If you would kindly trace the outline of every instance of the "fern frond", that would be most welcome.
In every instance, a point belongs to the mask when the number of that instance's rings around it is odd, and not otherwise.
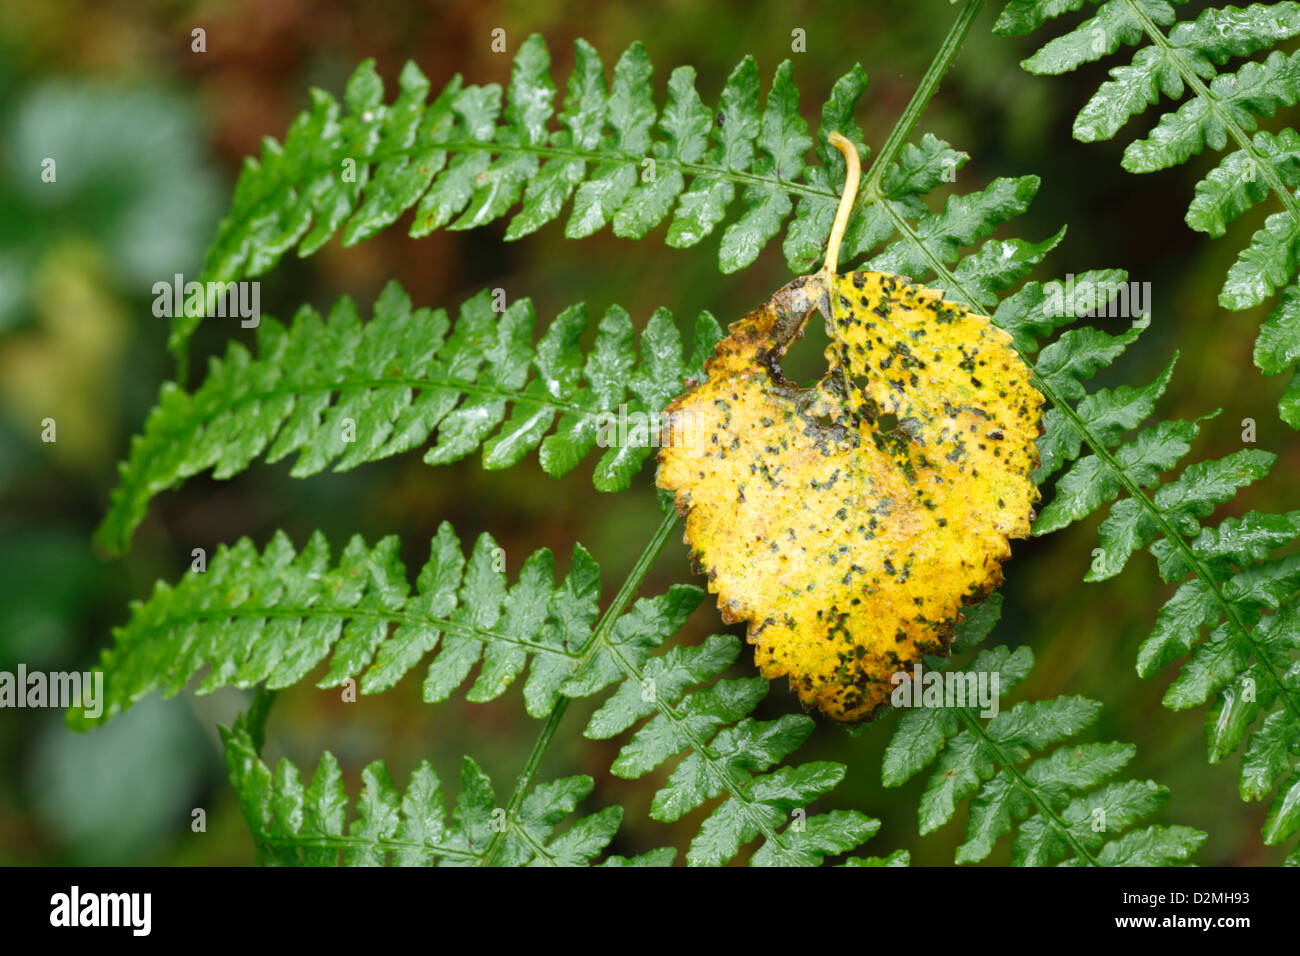
[[[1300,34],[1300,2],[1284,2],[1204,9],[1195,19],[1176,23],[1173,6],[1163,0],[1106,0],[1095,15],[1044,46],[1021,65],[1032,73],[1063,73],[1127,46],[1140,46],[1129,65],[1116,67],[1075,119],[1074,136],[1083,142],[1113,138],[1127,122],[1167,98],[1182,104],[1163,112],[1149,134],[1128,144],[1122,165],[1131,172],[1150,172],[1184,163],[1208,147],[1218,152],[1233,146],[1217,167],[1198,183],[1185,220],[1189,226],[1212,237],[1222,236],[1232,222],[1272,194],[1281,206],[1254,234],[1229,271],[1218,298],[1224,309],[1243,310],[1262,304],[1285,286],[1282,298],[1260,332],[1254,359],[1264,375],[1276,375],[1292,367],[1300,356],[1300,327],[1295,306],[1300,294],[1300,192],[1300,136],[1293,128],[1256,132],[1260,120],[1300,101],[1300,52],[1287,55],[1273,47]],[[1008,35],[1030,33],[1052,18],[1081,7],[1083,0],[1014,0],[1006,6],[994,30]],[[1300,428],[1300,376],[1293,376],[1280,404],[1281,416],[1293,427]],[[1271,50],[1263,60],[1249,60],[1234,71],[1223,70],[1227,62]]]
[[[352,816],[337,758],[324,752],[309,784],[304,786],[298,767],[283,758],[272,771],[259,757],[245,714],[230,728],[221,728],[227,766],[240,811],[253,836],[259,863],[266,865],[313,866],[486,866],[588,866],[611,842],[622,819],[622,807],[612,806],[576,820],[557,835],[556,831],[594,788],[590,776],[573,776],[532,788],[516,815],[509,815],[496,798],[489,777],[467,756],[461,767],[459,798],[449,821],[440,780],[426,760],[413,771],[407,789],[399,793],[383,761],[373,762],[362,771],[363,786]],[[613,856],[605,861],[609,865],[669,865],[676,851],[666,847],[629,860]]]
[[[283,144],[266,138],[260,159],[246,161],[229,214],[221,223],[205,261],[202,280],[227,281],[263,274],[291,249],[308,256],[340,232],[345,246],[365,240],[415,207],[410,235],[418,237],[440,228],[470,229],[510,216],[505,238],[521,238],[555,219],[570,206],[565,235],[578,239],[610,226],[616,235],[639,239],[667,220],[666,243],[679,249],[695,245],[721,225],[740,195],[743,213],[723,231],[718,267],[731,273],[751,263],[796,210],[786,255],[820,255],[845,173],[842,158],[823,143],[831,129],[861,141],[850,111],[867,84],[860,66],[839,81],[823,109],[821,167],[804,167],[804,155],[811,146],[789,60],[780,65],[762,104],[757,63],[749,56],[731,72],[715,112],[701,102],[691,67],[679,67],[669,76],[667,100],[661,111],[654,103],[651,63],[643,46],[636,42],[619,57],[607,92],[603,62],[593,46],[579,39],[562,111],[553,121],[556,92],[548,49],[540,36],[532,35],[519,49],[505,96],[499,85],[467,86],[457,76],[430,102],[430,83],[413,62],[403,68],[395,101],[387,103],[373,61],[363,61],[348,82],[342,105],[328,93],[314,89],[311,108],[293,121]],[[200,319],[179,315],[173,326],[171,348],[180,349]]]
[[[697,318],[688,355],[668,310],[656,310],[641,333],[639,359],[629,316],[615,305],[601,318],[594,347],[584,358],[578,344],[589,318],[581,303],[562,312],[533,345],[534,310],[526,298],[496,314],[486,291],[465,302],[453,324],[442,310],[414,309],[400,287],[391,282],[375,303],[373,319],[363,324],[351,299],[341,299],[324,319],[307,307],[288,326],[268,317],[259,324],[256,356],[238,342],[210,364],[207,377],[193,393],[166,382],[140,436],[135,437],[96,540],[109,554],[125,551],[153,496],[206,469],[219,478],[233,477],[261,455],[271,463],[296,452],[292,475],[305,477],[331,466],[338,471],[415,448],[437,435],[423,459],[430,464],[449,463],[482,448],[484,468],[507,468],[537,447],[542,468],[557,477],[571,470],[601,442],[601,416],[646,416],[648,440],[605,447],[594,473],[594,486],[603,491],[623,491],[655,449],[660,412],[701,370],[722,332],[707,311]],[[981,191],[951,196],[943,210],[931,214],[920,197],[941,185],[966,157],[929,134],[867,177],[875,196],[850,223],[842,255],[860,257],[898,233],[902,235],[867,265],[923,278],[953,265],[961,285],[951,295],[985,311],[997,304],[998,294],[1026,276],[1063,237],[1064,229],[1038,244],[1015,238],[984,241],[1001,223],[1023,212],[1040,186],[1037,177],[997,180]],[[836,204],[829,199],[823,209],[810,201],[798,206],[786,250],[804,266],[820,256]],[[844,87],[833,101],[835,117],[853,105]]]
[[[996,304],[991,320],[1011,334],[1016,347],[1034,369],[1033,383],[1048,401],[1035,481],[1042,483],[1068,465],[1072,465],[1056,484],[1056,493],[1035,522],[1035,534],[1045,534],[1082,518],[1123,494],[1100,527],[1101,546],[1085,580],[1098,581],[1118,573],[1133,551],[1152,545],[1158,556],[1164,540],[1183,562],[1181,574],[1193,580],[1167,604],[1156,633],[1197,634],[1186,609],[1192,606],[1208,627],[1227,619],[1189,673],[1185,686],[1166,698],[1167,705],[1185,706],[1221,693],[1207,728],[1211,763],[1224,758],[1247,738],[1249,725],[1276,703],[1282,712],[1262,741],[1250,744],[1251,765],[1270,767],[1268,787],[1243,778],[1242,796],[1249,800],[1269,791],[1288,770],[1277,770],[1280,738],[1293,754],[1300,734],[1300,691],[1293,651],[1298,643],[1280,621],[1271,628],[1256,628],[1261,616],[1300,597],[1282,591],[1291,581],[1291,564],[1279,565],[1267,588],[1234,581],[1233,565],[1225,561],[1214,567],[1195,554],[1201,519],[1231,498],[1237,488],[1263,475],[1273,458],[1265,452],[1245,451],[1220,461],[1192,465],[1175,481],[1160,485],[1160,478],[1187,454],[1200,422],[1169,421],[1142,428],[1170,381],[1177,354],[1150,384],[1089,391],[1084,383],[1118,357],[1150,323],[1141,315],[1117,335],[1088,326],[1068,329],[1043,347],[1035,362],[1030,357],[1048,337],[1085,316],[1114,314],[1114,299],[1125,292],[1126,274],[1116,270],[1100,270],[1077,277],[1074,286],[1028,282]],[[975,263],[988,261],[978,252],[950,264],[944,239],[918,234],[890,205],[880,204],[895,225],[918,252],[914,258],[896,261],[918,282],[930,274],[948,298],[969,303],[987,302]],[[1269,843],[1280,842],[1300,828],[1300,776],[1298,772],[1278,796],[1264,836]],[[1160,665],[1139,663],[1144,675]],[[1172,574],[1173,561],[1165,560],[1162,572]],[[1169,662],[1181,654],[1171,644]]]
[[[600,590],[599,569],[587,550],[576,544],[569,573],[557,587],[552,553],[544,549],[530,554],[509,586],[502,552],[487,533],[478,538],[467,561],[452,527],[444,522],[433,542],[413,593],[393,535],[370,547],[355,536],[334,563],[327,542],[318,531],[298,553],[282,531],[260,553],[247,538],[216,550],[203,573],[190,569],[174,587],[160,581],[148,601],[133,603],[129,622],[114,631],[114,646],[102,654],[107,689],[102,721],[127,709],[143,695],[161,688],[168,697],[179,692],[206,666],[211,668],[197,688],[202,694],[227,686],[281,688],[296,684],[329,655],[330,669],[317,685],[329,689],[357,679],[360,693],[375,694],[391,687],[422,660],[431,658],[422,689],[426,702],[442,701],[463,685],[476,665],[481,669],[467,696],[483,702],[500,696],[532,663],[523,689],[527,711],[545,717],[560,696],[586,696],[606,686],[620,671],[608,658],[614,651],[637,658],[678,630],[703,597],[700,588],[676,585],[658,597],[641,599],[615,623],[609,642],[591,643]]]
[[[1057,482],[1057,493],[1034,524],[1039,535],[1076,521],[1126,492],[1100,527],[1101,547],[1086,580],[1101,580],[1118,573],[1135,549],[1170,547],[1184,564],[1163,560],[1162,570],[1172,582],[1173,566],[1191,578],[1166,605],[1150,647],[1169,647],[1165,664],[1190,650],[1201,628],[1227,620],[1189,667],[1187,680],[1165,698],[1168,706],[1189,706],[1220,693],[1207,728],[1210,762],[1221,760],[1247,739],[1249,726],[1276,703],[1280,714],[1253,738],[1240,792],[1248,800],[1264,794],[1285,774],[1295,772],[1275,801],[1264,835],[1269,844],[1283,841],[1300,827],[1300,775],[1289,760],[1300,734],[1300,691],[1293,651],[1298,643],[1276,612],[1257,628],[1262,616],[1300,601],[1292,560],[1266,561],[1258,575],[1274,577],[1256,584],[1237,575],[1230,561],[1212,565],[1195,551],[1202,518],[1232,497],[1236,489],[1264,474],[1273,457],[1251,450],[1187,468],[1178,480],[1159,486],[1160,477],[1188,453],[1199,422],[1161,422],[1125,439],[1147,420],[1168,384],[1177,355],[1149,385],[1088,391],[1084,383],[1116,359],[1150,322],[1140,315],[1119,335],[1086,326],[1067,330],[1043,348],[1035,363],[1029,358],[1047,337],[1085,316],[1114,314],[1112,300],[1125,291],[1126,274],[1115,270],[1089,272],[1070,285],[1029,282],[998,302],[990,290],[1006,288],[1033,267],[1031,256],[1004,278],[990,265],[1000,258],[977,252],[957,258],[941,229],[917,230],[898,207],[881,201],[873,204],[903,236],[881,259],[918,282],[930,277],[948,298],[991,309],[993,322],[1011,333],[1016,347],[1034,369],[1033,383],[1048,401],[1035,480],[1041,483],[1072,462],[1072,468]],[[1061,5],[1033,1],[1011,5],[1025,23]],[[1269,343],[1283,350],[1288,329],[1279,329]],[[1187,646],[1163,643],[1172,634],[1189,635]],[[1139,671],[1150,674],[1161,655],[1152,655]]]
[[[761,723],[747,716],[768,691],[763,679],[713,681],[740,653],[740,641],[732,636],[714,636],[699,647],[676,647],[654,658],[650,652],[678,630],[703,599],[699,588],[673,585],[664,595],[640,600],[607,627],[595,627],[600,592],[599,569],[584,548],[576,545],[570,571],[557,588],[550,551],[537,551],[525,561],[513,587],[498,566],[500,551],[487,534],[480,536],[467,562],[450,525],[442,525],[412,594],[393,537],[370,548],[354,537],[335,565],[319,532],[298,555],[280,532],[260,554],[247,539],[217,551],[204,572],[189,571],[174,588],[159,582],[151,599],[137,604],[102,660],[108,691],[102,719],[111,718],[154,689],[177,694],[201,669],[211,666],[198,693],[226,686],[280,688],[295,684],[333,651],[321,688],[358,678],[362,694],[385,691],[424,659],[431,657],[422,693],[429,703],[447,698],[479,668],[466,699],[483,702],[501,696],[532,661],[524,688],[525,707],[535,718],[549,715],[561,700],[592,696],[618,684],[587,727],[588,737],[605,739],[627,730],[643,717],[656,714],[624,747],[613,769],[620,776],[641,776],[688,749],[651,811],[656,820],[675,820],[721,794],[727,797],[705,822],[687,857],[692,865],[721,865],[761,835],[753,864],[816,865],[826,856],[846,853],[875,834],[880,822],[853,811],[834,811],[802,820],[793,813],[832,789],[846,772],[842,764],[819,762],[771,769],[806,739],[814,722],[801,714]],[[274,778],[256,762],[256,748],[230,741],[233,778],[247,817],[262,845],[278,834],[272,819],[281,798],[290,801],[289,818],[302,821],[299,791],[295,769],[282,767]],[[381,765],[367,776],[366,800],[396,807],[399,799]],[[413,780],[419,813],[427,813],[431,772],[422,768]],[[332,766],[321,771],[340,815],[330,838],[341,834],[343,803]],[[399,849],[397,813],[386,811],[385,843],[366,852]],[[428,854],[460,858],[469,852],[461,843],[436,839]],[[883,860],[862,857],[854,865],[906,865],[905,853]],[[324,859],[319,852],[309,858],[276,852],[269,858],[307,863]],[[482,775],[467,762],[465,774]],[[661,540],[675,522],[666,519]]]
[[[921,280],[933,271],[935,259],[944,264],[960,263],[956,273],[964,279],[967,288],[975,291],[973,307],[984,310],[997,302],[996,291],[1008,288],[1034,268],[1064,236],[1064,229],[1041,243],[1031,243],[1018,239],[985,243],[977,252],[962,256],[960,250],[988,237],[999,225],[1023,213],[1036,193],[1040,182],[1038,177],[1027,176],[1014,179],[998,179],[978,193],[951,196],[942,211],[935,213],[926,212],[914,223],[904,227],[904,236],[868,262],[868,269],[908,275]]]
[[[722,333],[707,311],[697,317],[691,353],[686,354],[670,312],[658,309],[642,330],[638,349],[629,315],[615,305],[601,318],[593,350],[584,357],[578,342],[589,323],[585,305],[577,304],[558,315],[534,345],[535,314],[530,300],[520,299],[498,314],[487,290],[464,302],[453,324],[442,310],[414,309],[400,286],[391,282],[376,300],[373,317],[363,324],[351,299],[341,298],[325,319],[305,306],[288,326],[268,317],[259,324],[256,354],[232,342],[224,358],[212,360],[206,379],[193,394],[167,382],[141,436],[135,437],[96,540],[109,552],[122,553],[155,494],[209,468],[221,480],[243,471],[260,455],[271,463],[296,453],[293,476],[309,476],[331,466],[338,472],[418,447],[437,434],[423,459],[433,466],[453,462],[481,448],[485,469],[507,469],[536,447],[543,470],[557,477],[575,468],[597,445],[605,446],[592,480],[600,491],[622,491],[657,448],[661,411],[700,370]],[[600,426],[606,413],[616,420],[645,421],[645,442],[611,442]]]
[[[1288,775],[1264,830],[1266,844],[1279,843],[1300,829],[1300,817],[1291,809],[1300,797],[1300,778],[1289,755],[1300,752],[1300,684],[1296,679],[1300,599],[1300,559],[1274,553],[1300,535],[1300,519],[1295,514],[1271,515],[1252,513],[1207,527],[1200,523],[1242,488],[1267,474],[1276,456],[1260,450],[1244,449],[1218,459],[1187,464],[1175,479],[1163,477],[1187,457],[1200,422],[1175,420],[1147,423],[1172,373],[1172,362],[1149,385],[1088,392],[1068,417],[1054,409],[1046,415],[1039,480],[1061,471],[1053,497],[1033,524],[1036,536],[1062,528],[1110,506],[1098,530],[1099,546],[1085,580],[1100,581],[1120,574],[1134,552],[1149,547],[1164,581],[1178,586],[1159,613],[1153,630],[1138,652],[1138,674],[1146,677],[1182,658],[1187,660],[1163,699],[1167,708],[1179,710],[1212,702],[1206,730],[1209,761],[1218,762],[1247,743],[1239,787],[1243,800],[1262,799]],[[1065,334],[1041,353],[1036,372],[1061,390],[1083,390],[1082,382],[1114,358],[1116,337],[1094,338],[1091,358],[1066,366],[1060,353],[1080,351],[1082,341]],[[1080,424],[1091,434],[1090,453],[1084,455]]]
[[[769,683],[761,677],[718,680],[692,690],[694,686],[718,677],[740,655],[741,641],[732,635],[715,635],[697,647],[678,646],[641,664],[620,659],[626,678],[592,717],[584,733],[589,739],[608,739],[638,727],[622,747],[610,770],[623,779],[638,779],[687,751],[651,802],[651,818],[673,822],[720,796],[724,797],[704,821],[686,856],[689,865],[720,865],[735,857],[743,846],[761,837],[763,841],[750,860],[752,865],[817,866],[827,857],[849,852],[876,833],[881,823],[856,811],[832,811],[807,817],[804,808],[839,784],[847,768],[842,764],[820,761],[771,769],[802,744],[815,727],[811,717],[789,714],[772,721],[758,721],[747,716],[767,694]],[[869,858],[855,860],[852,865],[906,865],[906,855],[896,854],[888,860]]]
[[[1205,840],[1206,834],[1180,825],[1128,829],[1160,808],[1170,792],[1151,781],[1111,781],[1136,753],[1132,744],[1068,742],[1097,720],[1101,704],[1081,697],[1062,697],[1049,701],[1023,702],[982,722],[976,706],[925,706],[902,713],[882,763],[882,783],[896,787],[935,763],[919,807],[919,832],[926,834],[948,822],[963,802],[970,801],[965,842],[957,849],[956,863],[975,863],[987,858],[999,841],[1013,831],[1012,856],[1014,865],[1099,865],[1162,866],[1185,862]],[[960,675],[990,681],[996,673],[999,697],[1026,677],[1034,661],[1026,646],[1013,652],[1001,647],[981,652]],[[981,641],[996,622],[1001,603],[995,598],[957,627],[958,646],[964,650]],[[938,672],[946,662],[930,658],[926,669]],[[1034,752],[1057,746],[1048,756],[1034,757]]]
[[[361,64],[348,83],[343,105],[321,90],[312,91],[312,109],[295,119],[282,145],[267,138],[260,160],[247,160],[230,209],[209,249],[201,280],[225,282],[263,274],[291,249],[308,256],[340,231],[345,246],[365,240],[415,207],[411,236],[422,236],[437,228],[468,229],[497,221],[513,211],[505,238],[519,239],[557,218],[570,205],[565,236],[581,239],[608,226],[620,237],[639,239],[666,222],[665,242],[675,248],[691,248],[723,225],[718,267],[728,273],[747,267],[785,226],[783,249],[791,271],[806,272],[823,254],[845,176],[844,158],[826,140],[837,131],[867,151],[851,111],[868,83],[860,66],[839,79],[823,107],[816,143],[807,133],[789,60],[779,65],[764,99],[754,58],[738,63],[724,86],[716,112],[703,104],[689,66],[672,71],[662,111],[654,103],[651,66],[643,46],[635,43],[619,58],[607,93],[602,62],[592,46],[579,39],[562,112],[551,122],[555,91],[546,44],[534,34],[516,56],[503,112],[500,86],[465,86],[457,76],[429,103],[429,82],[412,62],[402,72],[398,97],[389,105],[371,60]],[[871,171],[843,244],[842,258],[865,255],[894,234],[893,219],[920,220],[922,235],[943,239],[948,257],[1022,210],[1038,184],[1035,177],[997,181],[982,193],[931,216],[921,197],[953,177],[968,157],[930,135]],[[1054,240],[1045,247],[989,247],[1002,271],[1040,255]],[[180,356],[200,317],[183,314],[174,319],[170,347]],[[355,165],[355,182],[343,181],[347,163]],[[816,163],[804,164],[813,145]]]

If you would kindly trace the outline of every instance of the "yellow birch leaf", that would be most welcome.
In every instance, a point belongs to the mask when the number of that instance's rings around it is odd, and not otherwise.
[[[674,493],[678,512],[686,517],[685,538],[727,622],[748,621],[757,666],[767,679],[787,676],[803,701],[844,722],[871,718],[890,698],[892,676],[927,654],[946,654],[963,604],[978,603],[999,585],[1011,538],[1027,537],[1038,493],[1029,476],[1036,465],[1042,396],[1032,387],[1030,370],[990,320],[898,276],[875,272],[835,273],[838,238],[856,187],[856,151],[843,142],[851,173],[822,272],[798,278],[729,329],[705,367],[706,378],[669,406],[657,483]],[[828,323],[827,373],[814,388],[803,389],[783,378],[780,361],[815,311]]]

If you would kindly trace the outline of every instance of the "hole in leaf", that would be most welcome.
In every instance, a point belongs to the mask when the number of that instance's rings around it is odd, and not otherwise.
[[[827,367],[825,352],[830,343],[823,319],[817,314],[812,314],[804,328],[804,335],[793,343],[781,361],[781,367],[786,380],[805,388],[812,388],[826,375]]]
[[[899,420],[897,415],[893,413],[885,413],[875,420],[879,431],[886,432],[893,431],[898,425]]]

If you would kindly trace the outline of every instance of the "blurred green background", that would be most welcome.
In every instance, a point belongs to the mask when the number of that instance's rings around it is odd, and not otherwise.
[[[575,8],[552,0],[400,3],[245,0],[202,3],[2,0],[0,21],[0,670],[88,668],[136,598],[188,568],[191,550],[249,534],[260,546],[280,527],[300,545],[319,526],[338,549],[351,533],[401,535],[409,568],[422,558],[439,521],[450,520],[465,540],[488,529],[517,564],[542,545],[563,557],[581,540],[603,566],[606,595],[612,594],[659,520],[649,467],[626,495],[594,493],[588,464],[560,481],[543,475],[533,455],[509,472],[483,472],[476,459],[433,470],[414,455],[301,481],[261,462],[229,483],[200,478],[158,498],[125,560],[101,561],[88,544],[127,446],[173,367],[165,353],[166,321],[151,315],[152,282],[196,271],[244,155],[257,152],[262,135],[281,136],[315,84],[338,94],[358,59],[373,56],[390,88],[409,57],[439,86],[456,71],[475,83],[507,80],[510,57],[490,52],[490,31],[505,28],[511,52],[533,30],[546,36],[562,84],[577,35],[595,43],[609,66],[632,40],[647,44],[661,91],[672,66],[694,64],[704,100],[713,103],[730,68],[751,52],[766,79],[789,56],[811,122],[835,79],[861,61],[872,83],[857,112],[869,145],[878,150],[957,12],[943,0],[807,3],[796,0],[613,2]],[[1040,240],[1066,222],[1071,229],[1038,277],[1116,266],[1153,285],[1153,326],[1102,382],[1150,380],[1177,346],[1183,358],[1160,413],[1189,418],[1223,407],[1194,450],[1199,458],[1240,449],[1243,418],[1256,419],[1259,445],[1281,456],[1270,479],[1242,493],[1227,511],[1293,508],[1299,443],[1274,412],[1283,381],[1262,379],[1250,362],[1259,315],[1220,311],[1215,294],[1233,255],[1270,209],[1253,212],[1216,243],[1189,231],[1181,217],[1209,157],[1152,177],[1123,173],[1118,158],[1139,119],[1117,143],[1082,145],[1069,138],[1072,117],[1106,73],[1097,65],[1064,79],[1031,78],[1016,65],[1035,45],[990,34],[999,4],[989,5],[919,127],[972,154],[955,186],[968,192],[1001,175],[1041,175],[1040,200],[1007,233]],[[215,729],[246,705],[241,692],[148,701],[86,737],[65,731],[59,712],[0,710],[0,863],[248,864],[254,855],[224,778]],[[1106,704],[1090,739],[1136,742],[1131,776],[1156,779],[1174,791],[1161,820],[1208,830],[1201,864],[1277,864],[1283,855],[1259,842],[1265,807],[1237,799],[1236,764],[1206,765],[1199,710],[1174,714],[1159,705],[1169,677],[1138,681],[1134,653],[1168,592],[1144,555],[1117,581],[1085,586],[1097,519],[1048,538],[1019,544],[1008,568],[1004,619],[991,641],[1032,646],[1038,666],[1011,700],[1083,693]],[[418,305],[453,306],[487,285],[532,298],[543,318],[584,300],[598,313],[618,302],[642,322],[656,306],[671,307],[684,328],[701,308],[732,321],[790,278],[776,242],[743,274],[721,277],[715,266],[720,230],[693,251],[667,249],[660,229],[636,246],[605,231],[585,241],[565,241],[559,223],[507,245],[502,221],[487,229],[409,240],[400,227],[347,251],[334,242],[306,261],[289,255],[262,283],[262,311],[285,319],[304,301],[321,308],[346,293],[366,312],[386,279],[399,278]],[[281,695],[268,727],[267,757],[288,756],[309,769],[326,747],[339,756],[354,795],[365,763],[383,756],[400,782],[422,758],[454,782],[461,753],[475,756],[506,794],[538,731],[515,690],[491,705],[421,704],[419,668],[391,693],[349,704],[307,682]],[[878,764],[893,722],[887,717],[855,739],[824,722],[800,756],[845,761],[850,773],[827,805],[858,808],[885,821],[868,853],[908,848],[915,864],[951,864],[966,816],[921,839],[915,815],[923,777],[898,790],[881,789]],[[645,812],[662,773],[631,783],[608,774],[616,745],[583,740],[586,705],[572,708],[545,762],[542,778],[584,772],[597,780],[591,807],[620,803],[628,810],[613,851],[627,853],[689,841],[701,813],[672,826],[651,822]],[[645,584],[649,593],[692,578],[683,546],[671,544]],[[248,336],[233,323],[210,322],[195,340],[199,365],[231,335]],[[678,639],[693,643],[723,626],[708,600]],[[773,686],[760,715],[773,716],[799,707],[785,686]],[[40,182],[42,157],[58,157],[57,185]],[[40,421],[57,419],[58,442],[41,443]],[[791,30],[806,30],[807,53],[791,53]],[[193,28],[206,29],[206,53],[190,52]],[[191,831],[193,809],[206,810],[206,832]]]

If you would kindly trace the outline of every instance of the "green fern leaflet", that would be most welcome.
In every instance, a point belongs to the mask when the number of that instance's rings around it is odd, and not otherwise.
[[[1147,173],[1183,164],[1207,148],[1228,153],[1198,184],[1185,219],[1189,227],[1213,237],[1223,236],[1233,222],[1271,195],[1280,206],[1254,234],[1230,269],[1218,297],[1222,308],[1249,310],[1283,293],[1259,332],[1254,361],[1265,375],[1277,375],[1293,367],[1300,358],[1300,280],[1300,134],[1288,126],[1273,132],[1258,129],[1259,121],[1300,100],[1300,51],[1288,55],[1272,48],[1300,34],[1300,2],[1283,2],[1206,8],[1193,20],[1178,21],[1174,7],[1183,0],[1106,0],[1091,17],[1049,42],[1021,64],[1035,74],[1063,74],[1131,45],[1138,48],[1129,64],[1117,66],[1075,118],[1074,136],[1085,143],[1112,138],[1131,120],[1167,98],[1182,103],[1162,113],[1147,135],[1128,143],[1122,163],[1130,172]],[[994,29],[1009,36],[1032,32],[1053,18],[1083,8],[1085,0],[1012,0],[1004,9]],[[1300,375],[1293,375],[1280,403],[1281,416],[1294,428],[1300,428]],[[1231,60],[1244,60],[1235,70],[1224,69]],[[1247,59],[1271,50],[1263,59]]]

